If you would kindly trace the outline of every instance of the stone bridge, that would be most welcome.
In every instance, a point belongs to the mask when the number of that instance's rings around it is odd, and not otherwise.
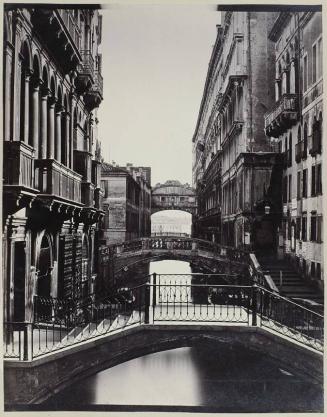
[[[19,339],[23,347],[11,346],[5,350],[4,379],[6,410],[15,409],[15,404],[37,404],[82,378],[140,356],[169,349],[213,342],[221,353],[217,360],[227,360],[227,354],[237,348],[255,352],[270,357],[284,369],[308,381],[321,384],[323,376],[323,317],[257,286],[225,286],[192,284],[193,279],[199,280],[197,276],[186,282],[177,277],[175,281],[153,274],[151,281],[144,285],[130,289],[127,303],[117,299],[92,301],[92,317],[82,323],[74,313],[72,323],[68,325],[66,316],[59,333],[60,320],[46,324],[47,319],[43,316],[43,324],[34,323]],[[27,348],[25,358],[9,358],[16,349],[18,355]],[[33,349],[29,347],[34,340]]]
[[[166,210],[179,210],[187,212],[195,216],[197,210],[197,206],[196,193],[194,189],[187,184],[182,184],[178,181],[169,180],[164,184],[158,184],[152,189],[151,206],[151,214],[161,211]]]
[[[220,273],[228,275],[230,277],[238,275],[243,277],[243,283],[247,283],[249,279],[258,283],[276,292],[279,292],[270,276],[262,273],[254,255],[246,251],[195,238],[186,237],[158,236],[159,237],[143,238],[107,246],[101,246],[99,254],[99,264],[98,285],[101,289],[106,287],[122,274],[138,264],[145,261],[155,261],[167,259],[179,260],[193,263],[203,267],[213,273]]]

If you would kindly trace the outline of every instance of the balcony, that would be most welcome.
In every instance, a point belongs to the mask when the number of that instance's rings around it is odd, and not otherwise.
[[[34,164],[34,149],[30,146],[23,142],[17,141],[4,141],[4,157],[3,161],[4,165],[3,170],[3,181],[5,185],[24,187],[33,189],[33,182],[34,174],[33,170]]]
[[[289,128],[297,122],[298,116],[298,99],[296,94],[284,94],[281,98],[276,104],[273,110],[265,114],[265,132],[267,136],[279,137],[282,134]]]
[[[20,207],[30,205],[36,196],[38,191],[34,189],[34,149],[23,142],[15,141],[3,141],[3,190],[4,198],[3,211],[7,215],[16,211]]]
[[[68,200],[74,203],[82,203],[81,196],[81,191],[82,177],[78,174],[55,160],[49,159],[40,160],[40,159],[35,161],[35,188],[37,188],[41,194],[53,197],[57,197],[61,199]]]
[[[94,60],[92,54],[90,50],[82,50],[81,53],[82,59],[81,64],[78,65],[78,71],[77,69],[78,75],[76,81],[77,89],[78,93],[82,95],[91,87],[94,81]]]
[[[98,70],[95,70],[94,75],[94,82],[90,89],[86,92],[84,100],[85,100],[85,104],[87,107],[89,111],[91,111],[95,108],[99,107],[100,104],[103,99],[103,78],[101,74]]]
[[[34,9],[32,16],[32,23],[45,42],[48,44],[65,71],[66,72],[77,69],[82,60],[80,51],[81,41],[81,35],[78,23],[73,14],[73,10],[67,9],[49,9],[41,7],[38,7]]]
[[[305,141],[302,140],[295,145],[295,160],[298,164],[302,159],[306,159],[307,155],[307,147]]]

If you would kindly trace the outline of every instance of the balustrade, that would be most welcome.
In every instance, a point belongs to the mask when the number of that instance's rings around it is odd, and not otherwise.
[[[265,128],[267,136],[272,136],[277,137],[281,134],[285,132],[290,126],[296,122],[298,115],[298,101],[297,94],[284,94],[281,98],[276,104],[272,111],[265,114]]]
[[[4,141],[4,157],[3,161],[4,165],[3,169],[4,179],[4,184],[9,185],[20,186],[30,188],[34,188],[33,180],[34,176],[33,167],[34,169],[34,152],[33,148],[23,142],[17,141]]]
[[[81,203],[81,186],[82,180],[81,176],[55,160],[44,159],[42,160],[35,160],[35,186],[41,193],[53,196],[55,196],[70,200],[77,203]]]

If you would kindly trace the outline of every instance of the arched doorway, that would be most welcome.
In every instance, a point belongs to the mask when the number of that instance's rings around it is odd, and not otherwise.
[[[44,234],[42,238],[38,256],[37,261],[37,265],[38,274],[36,294],[37,296],[37,315],[40,321],[48,321],[51,317],[52,309],[51,304],[48,300],[49,300],[51,296],[52,266],[52,260],[51,243],[48,235]]]
[[[82,299],[86,299],[88,297],[89,293],[89,281],[88,279],[89,273],[88,274],[89,269],[89,248],[88,241],[86,235],[83,236],[82,247],[82,261],[81,270],[82,274],[81,278],[82,286]]]

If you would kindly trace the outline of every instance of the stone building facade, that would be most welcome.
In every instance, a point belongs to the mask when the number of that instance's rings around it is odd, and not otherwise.
[[[282,192],[283,206],[283,216],[278,235],[280,255],[284,255],[291,260],[304,277],[315,280],[320,286],[323,278],[323,221],[322,168],[323,146],[322,133],[323,107],[322,14],[318,12],[285,12],[279,14],[268,37],[275,43],[275,105],[265,114],[265,130],[267,135],[275,139],[278,144],[278,150],[285,155]]]
[[[128,240],[149,236],[151,235],[151,186],[146,178],[151,178],[151,172],[150,168],[135,167],[130,164],[126,167],[120,167],[111,165],[106,163],[102,163],[101,176],[101,187],[103,191],[103,197],[102,208],[105,214],[101,227],[101,236],[102,242],[106,244],[119,243]]]
[[[214,240],[218,230],[217,225],[221,216],[221,242],[230,246],[267,249],[276,246],[275,232],[278,224],[278,214],[280,210],[278,199],[278,192],[280,185],[282,162],[280,156],[274,152],[274,146],[264,132],[264,114],[274,103],[274,75],[273,42],[267,37],[277,16],[275,12],[226,11],[221,13],[221,25],[217,25],[217,35],[210,62],[199,114],[193,140],[193,184],[197,190],[198,196],[207,195],[206,209],[195,226],[198,234]],[[213,194],[212,171],[215,159],[221,168],[216,173],[215,187],[220,186],[222,191]],[[212,207],[215,212],[215,219],[211,227],[216,227],[216,231],[208,232]]]
[[[97,223],[101,215],[100,204],[100,147],[96,133],[97,120],[96,111],[102,100],[101,56],[97,50],[101,40],[101,16],[96,8],[54,8],[38,5],[21,7],[17,4],[4,7],[4,108],[3,178],[3,265],[4,319],[8,322],[32,322],[35,308],[35,301],[45,298],[52,303],[55,299],[77,301],[92,293],[96,275],[95,248],[97,236]],[[51,307],[48,313],[51,317]]]

